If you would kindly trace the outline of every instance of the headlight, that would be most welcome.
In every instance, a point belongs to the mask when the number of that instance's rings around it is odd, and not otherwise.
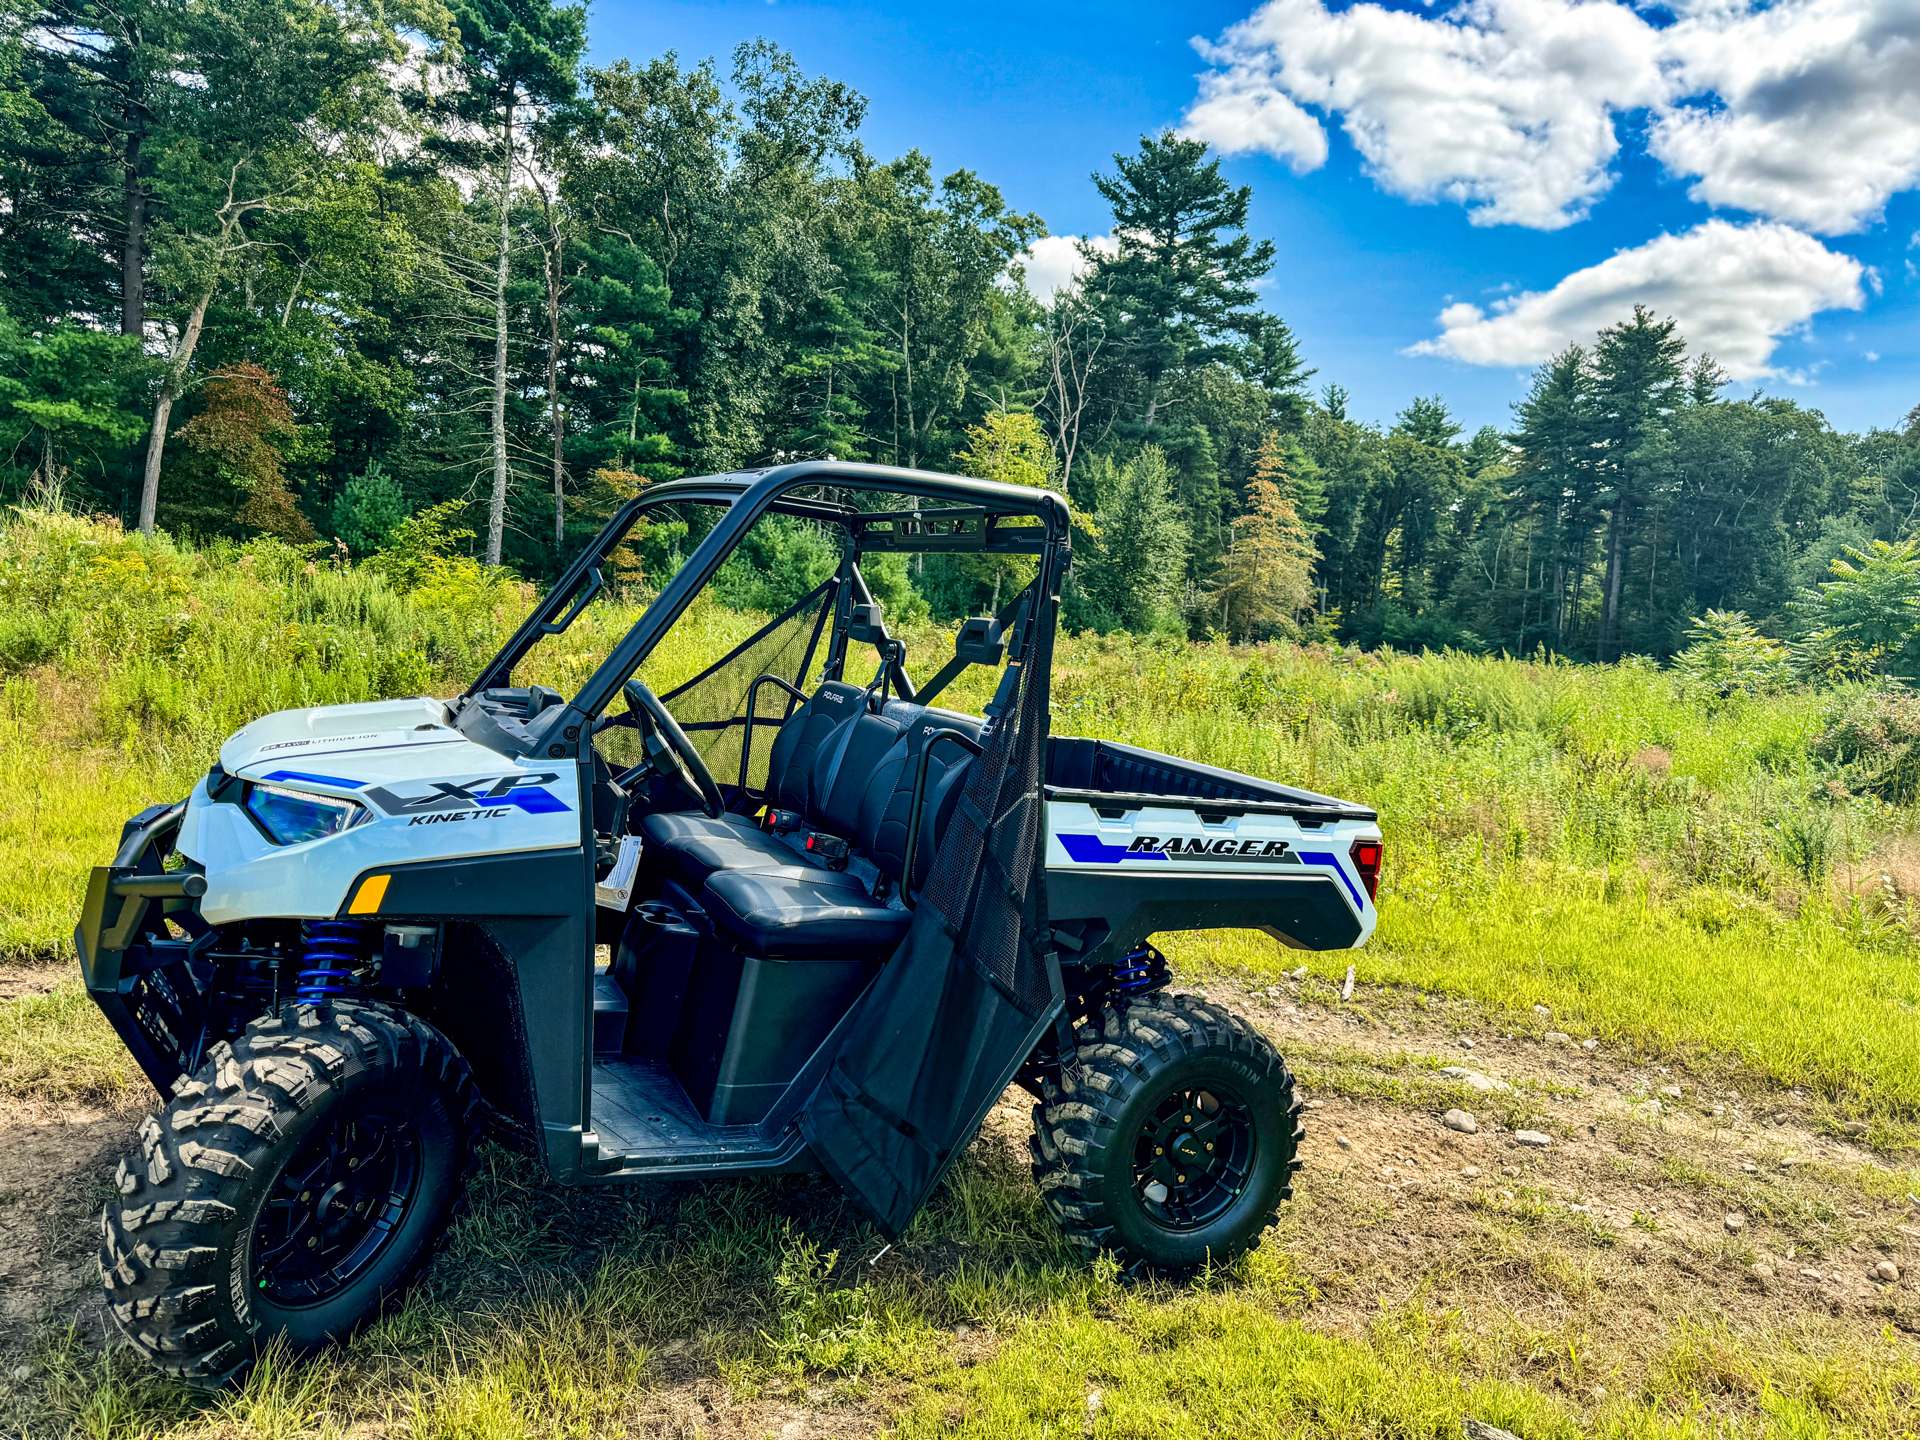
[[[368,814],[362,806],[350,800],[255,784],[250,788],[245,807],[275,842],[285,845],[307,842],[340,832],[366,818]]]

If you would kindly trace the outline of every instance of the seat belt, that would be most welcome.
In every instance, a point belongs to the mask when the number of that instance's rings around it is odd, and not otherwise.
[[[973,662],[965,661],[956,656],[952,658],[923,686],[915,693],[914,700],[917,704],[927,705]],[[1008,627],[1033,588],[1031,583],[1012,598],[1008,604],[997,614],[996,619],[1004,628]]]
[[[861,700],[854,714],[843,726],[843,734],[839,740],[832,758],[819,802],[824,808],[830,799],[855,728],[860,720],[868,714],[869,703],[877,687],[884,687],[887,673],[887,661],[883,660],[881,668],[875,679],[862,693]]]

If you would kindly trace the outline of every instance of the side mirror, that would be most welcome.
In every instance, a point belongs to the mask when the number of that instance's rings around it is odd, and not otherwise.
[[[1005,649],[1000,621],[990,616],[968,618],[963,623],[956,640],[956,658],[967,663],[994,666],[1000,663]]]
[[[871,643],[887,639],[880,602],[854,604],[850,609],[847,635],[849,640],[858,643]]]

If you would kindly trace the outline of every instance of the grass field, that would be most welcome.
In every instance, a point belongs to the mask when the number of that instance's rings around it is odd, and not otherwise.
[[[1540,1071],[1525,1104],[1613,1135],[1616,1093],[1638,1099],[1669,1074],[1725,1099],[1669,1132],[1622,1122],[1607,1165],[1474,1184],[1414,1242],[1357,1177],[1298,1202],[1260,1253],[1189,1290],[1127,1284],[1062,1252],[1009,1142],[979,1145],[888,1265],[857,1267],[878,1244],[822,1182],[796,1179],[732,1188],[557,1194],[517,1159],[495,1152],[477,1204],[416,1297],[335,1356],[262,1368],[244,1391],[210,1409],[58,1324],[36,1333],[36,1386],[12,1425],[99,1435],[772,1433],[795,1423],[920,1434],[1457,1434],[1464,1413],[1524,1434],[1914,1434],[1913,1339],[1879,1311],[1723,1310],[1715,1269],[1910,1245],[1894,1227],[1913,1179],[1917,1114],[1915,820],[1899,783],[1902,700],[1853,689],[1707,697],[1653,668],[1085,638],[1063,641],[1054,680],[1055,730],[1118,739],[1369,802],[1388,839],[1379,936],[1366,953],[1300,957],[1251,932],[1172,938],[1166,948],[1183,978],[1314,1016],[1361,1048],[1306,1036],[1289,1050],[1311,1088],[1363,1124],[1411,1125],[1437,1095],[1432,1053],[1468,1030]],[[272,543],[191,551],[68,516],[28,514],[0,528],[0,961],[27,970],[66,965],[85,869],[110,855],[126,815],[185,792],[234,728],[272,709],[456,689],[524,612],[530,593],[457,561],[429,566],[404,593],[367,569],[339,571]],[[1779,1188],[1741,1201],[1772,1229],[1739,1253],[1717,1229],[1666,1242],[1664,1284],[1623,1261],[1640,1225],[1563,1227],[1540,1219],[1620,1182],[1711,1209],[1748,1182],[1730,1171],[1721,1109],[1753,1118],[1791,1110],[1809,1153],[1834,1141],[1820,1178],[1785,1161]],[[138,1106],[142,1088],[70,981],[0,1005],[0,1099],[29,1108]],[[639,607],[613,600],[538,655],[528,680],[577,684]],[[709,606],[691,614],[647,672],[661,689],[750,632],[755,619]],[[1602,1073],[1570,1072],[1537,1044],[1549,1026],[1601,1042]],[[933,627],[907,635],[911,656],[938,657],[952,641]],[[1365,984],[1352,1005],[1335,1003],[1330,985],[1353,960]],[[1622,1296],[1646,1292],[1640,1333],[1617,1324]],[[1501,1276],[1541,1304],[1500,1310]],[[1851,1122],[1879,1160],[1844,1161]],[[986,698],[984,676],[951,694],[965,708]],[[1328,1261],[1358,1234],[1373,1258]],[[1388,1244],[1414,1244],[1416,1261],[1391,1265]],[[1882,742],[1836,747],[1849,726]],[[1423,1155],[1419,1128],[1390,1143]]]

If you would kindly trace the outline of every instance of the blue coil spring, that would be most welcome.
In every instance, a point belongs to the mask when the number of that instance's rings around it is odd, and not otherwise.
[[[1165,961],[1161,954],[1151,946],[1143,946],[1131,952],[1115,964],[1110,990],[1115,994],[1132,994],[1148,989],[1165,978]]]
[[[354,921],[327,920],[302,923],[303,944],[302,965],[296,984],[295,999],[301,1001],[319,1001],[346,994],[353,982],[352,967],[362,962],[366,923]]]

